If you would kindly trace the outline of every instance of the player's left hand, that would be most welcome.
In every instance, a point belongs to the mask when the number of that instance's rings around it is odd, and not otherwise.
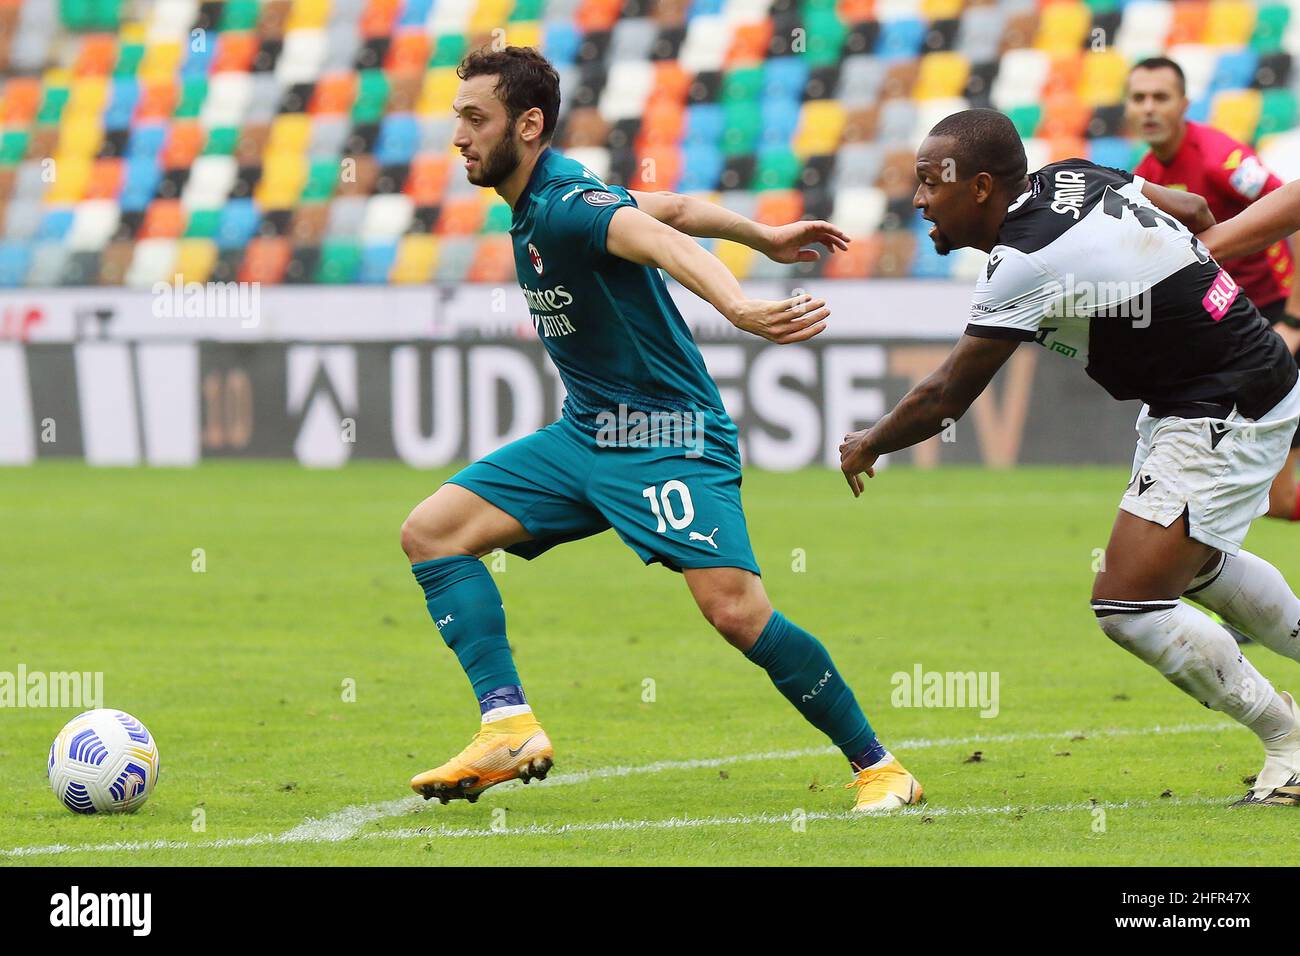
[[[814,261],[820,258],[821,252],[814,248],[803,248],[819,244],[825,247],[828,253],[847,250],[850,239],[844,232],[831,223],[819,220],[811,221],[804,220],[780,226],[770,227],[762,251],[766,256],[776,262],[788,264],[804,261]]]
[[[841,469],[855,497],[859,497],[865,488],[860,474],[864,473],[870,478],[874,477],[874,466],[879,456],[867,450],[865,440],[867,429],[847,434],[839,448],[841,459]]]

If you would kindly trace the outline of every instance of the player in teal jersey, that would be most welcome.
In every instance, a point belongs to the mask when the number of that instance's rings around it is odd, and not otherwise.
[[[567,390],[561,419],[470,464],[414,509],[402,527],[402,543],[436,626],[464,669],[480,702],[481,729],[461,754],[410,781],[427,798],[474,800],[487,788],[507,780],[543,778],[553,765],[553,747],[527,702],[508,647],[501,596],[480,557],[499,547],[530,559],[558,544],[613,528],[645,563],[657,562],[681,573],[704,615],[729,642],[766,671],[781,693],[850,759],[855,811],[886,810],[919,802],[923,788],[878,739],[822,643],[771,608],[750,546],[740,499],[741,468],[735,427],[658,269],[710,303],[738,328],[780,344],[809,340],[825,328],[826,304],[801,295],[779,301],[749,300],[732,274],[690,236],[732,239],[785,263],[817,258],[816,243],[831,251],[846,248],[847,237],[825,221],[766,227],[706,202],[664,193],[633,193],[604,183],[581,165],[548,148],[559,110],[558,76],[534,49],[472,52],[461,65],[454,138],[470,183],[495,190],[513,207],[511,231],[517,275],[538,333]]]

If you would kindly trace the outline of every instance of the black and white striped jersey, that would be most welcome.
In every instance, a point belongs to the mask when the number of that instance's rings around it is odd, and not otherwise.
[[[1074,158],[1047,166],[1029,176],[1029,189],[1012,204],[976,288],[967,335],[1032,340],[1052,351],[1085,362],[1087,373],[1116,399],[1142,398],[1155,416],[1226,417],[1235,405],[1245,417],[1257,418],[1278,403],[1297,382],[1296,362],[1247,297],[1188,230],[1141,195],[1142,180],[1127,173]]]

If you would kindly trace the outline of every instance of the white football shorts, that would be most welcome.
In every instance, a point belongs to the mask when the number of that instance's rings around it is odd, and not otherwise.
[[[1187,512],[1190,537],[1230,554],[1237,554],[1253,520],[1267,512],[1269,487],[1284,465],[1300,418],[1300,380],[1288,395],[1257,421],[1242,417],[1235,408],[1227,419],[1166,417],[1153,418],[1144,404],[1136,422],[1138,441],[1130,482],[1120,504],[1122,510],[1167,527]]]

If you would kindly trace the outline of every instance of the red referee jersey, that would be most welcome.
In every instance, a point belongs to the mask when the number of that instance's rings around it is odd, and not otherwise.
[[[1191,191],[1205,197],[1217,221],[1222,222],[1236,215],[1257,199],[1282,185],[1282,181],[1264,166],[1252,148],[1209,126],[1188,121],[1184,137],[1171,163],[1163,163],[1149,152],[1134,170],[1134,174],[1158,185]],[[1294,273],[1294,264],[1285,241],[1280,241],[1262,252],[1221,263],[1258,307],[1264,308],[1286,298],[1290,294]]]

